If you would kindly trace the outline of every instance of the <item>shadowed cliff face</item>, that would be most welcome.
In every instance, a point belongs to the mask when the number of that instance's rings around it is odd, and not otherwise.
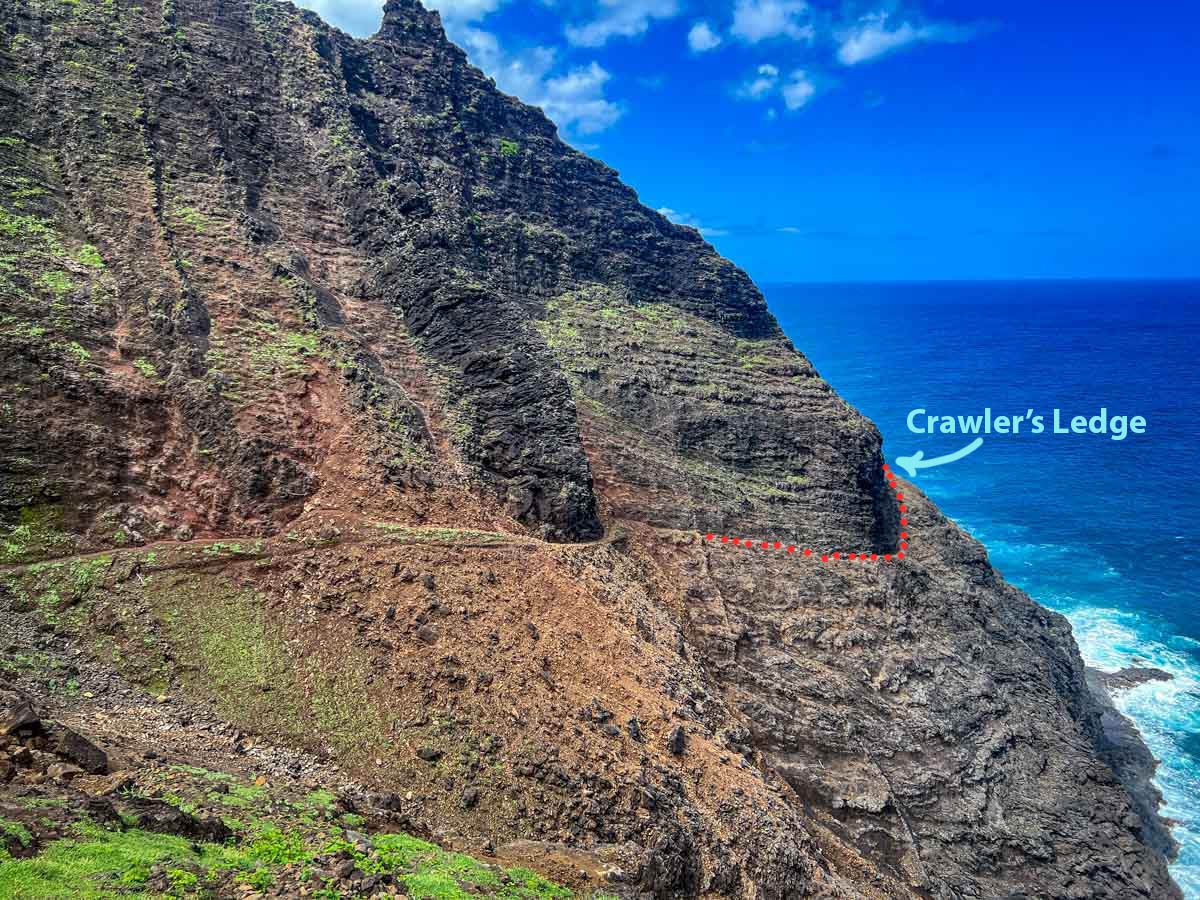
[[[1099,751],[1099,718],[1066,624],[1002,582],[981,550],[910,489],[912,549],[903,564],[830,565],[706,546],[696,531],[778,538],[823,552],[894,551],[902,514],[882,474],[879,432],[839,398],[782,334],[753,283],[692,231],[642,207],[613,171],[564,145],[544,115],[503,95],[446,40],[436,16],[407,0],[388,3],[379,35],[358,42],[275,0],[182,0],[161,4],[0,0],[0,350],[0,558],[13,611],[39,617],[134,680],[187,693],[240,727],[325,753],[364,779],[413,787],[412,811],[456,837],[621,856],[617,890],[671,896],[1174,897],[1162,859],[1140,840],[1145,826]],[[72,574],[82,552],[105,550],[110,566],[84,583]],[[259,699],[221,648],[270,681],[271,703]],[[433,742],[454,762],[436,770],[413,752]],[[50,556],[65,560],[56,570],[27,566]]]

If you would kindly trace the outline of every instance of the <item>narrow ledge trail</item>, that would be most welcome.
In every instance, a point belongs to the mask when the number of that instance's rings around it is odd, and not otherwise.
[[[824,553],[777,540],[744,539],[710,532],[703,536],[706,541],[728,546],[752,549],[783,551],[789,554],[799,554],[806,558],[816,557],[823,563],[840,561],[879,562],[904,561],[911,539],[909,528],[908,508],[902,491],[895,474],[886,463],[881,466],[899,505],[900,524],[905,530],[901,530],[898,549],[892,553],[832,551]]]
[[[513,533],[464,531],[437,525],[410,526],[361,518],[338,522],[353,529],[350,535],[327,539],[313,538],[297,540],[241,535],[228,535],[184,541],[164,540],[140,545],[105,549],[0,566],[0,575],[97,560],[172,551],[199,551],[203,556],[141,566],[147,571],[205,567],[227,562],[294,556],[321,546],[373,543],[415,544],[485,549],[540,547],[570,552],[620,543],[629,537],[628,529],[619,522],[609,527],[600,539],[577,543],[555,543]],[[904,495],[893,471],[884,463],[883,469],[899,506],[901,531],[899,545],[894,553],[832,551],[825,553],[777,540],[745,539],[711,532],[700,535],[704,541],[731,547],[781,551],[826,563],[840,561],[887,562],[904,560],[912,538]]]

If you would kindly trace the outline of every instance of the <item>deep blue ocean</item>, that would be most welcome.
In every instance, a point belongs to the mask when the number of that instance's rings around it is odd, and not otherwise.
[[[973,455],[945,467],[923,470],[915,480],[945,512],[985,544],[995,567],[1035,599],[1069,617],[1085,661],[1108,672],[1138,664],[1170,671],[1174,680],[1143,685],[1116,697],[1119,708],[1135,722],[1160,763],[1156,780],[1167,801],[1162,813],[1180,822],[1173,832],[1183,848],[1172,872],[1188,898],[1200,898],[1200,550],[1200,282],[996,282],[766,286],[765,295],[786,332],[836,390],[880,426],[888,459],[922,450],[929,459],[969,444],[972,435],[915,435],[905,425],[910,410],[924,407],[928,415],[1023,415],[1030,409],[1047,417],[1044,434],[990,435]],[[1051,434],[1051,412],[1092,417],[1104,406],[1111,415],[1144,416],[1147,433],[1115,441],[1106,435]]]

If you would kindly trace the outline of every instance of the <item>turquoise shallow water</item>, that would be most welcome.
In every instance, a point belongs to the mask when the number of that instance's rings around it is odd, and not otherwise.
[[[949,515],[984,542],[996,567],[1038,601],[1070,618],[1085,661],[1105,670],[1148,664],[1173,673],[1174,680],[1143,685],[1118,697],[1118,705],[1134,721],[1160,762],[1157,778],[1182,849],[1172,872],[1187,897],[1200,899],[1200,556],[1200,402],[1200,282],[976,282],[966,283],[768,286],[764,293],[786,332],[839,392],[880,426],[888,458],[923,450],[928,458],[960,449],[972,436],[911,434],[905,421],[912,408],[925,408],[929,415],[1025,414],[1028,409],[1048,415],[1044,434],[988,435],[982,448],[961,462],[922,472],[916,480]],[[1115,442],[1107,436],[1050,434],[1050,411],[1093,417],[1104,406],[1111,414],[1146,417],[1146,433]]]

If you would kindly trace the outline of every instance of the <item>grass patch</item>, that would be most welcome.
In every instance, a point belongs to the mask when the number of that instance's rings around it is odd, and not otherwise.
[[[78,839],[66,838],[54,842],[35,858],[0,861],[0,896],[14,900],[46,900],[71,897],[89,900],[119,896],[152,897],[136,889],[149,879],[152,866],[171,861],[185,862],[212,868],[230,868],[238,862],[234,851],[214,845],[195,846],[182,838],[132,830],[121,832],[108,832],[86,822],[76,824]]]
[[[333,793],[322,789],[311,792],[305,799],[304,805],[316,812],[331,815],[336,809],[337,798]]]
[[[170,768],[181,773],[204,779],[208,781],[223,783],[228,783],[234,781],[233,777],[226,773],[218,772],[199,767],[182,764],[174,764]]]
[[[501,533],[463,529],[431,527],[422,528],[412,527],[396,523],[380,522],[371,522],[372,527],[385,531],[407,541],[418,543],[425,542],[448,542],[452,543],[475,542],[495,543],[513,539],[512,535]]]
[[[57,230],[48,219],[31,215],[16,215],[0,207],[0,235],[11,239],[24,241],[32,245],[35,251],[45,255],[62,257],[66,255],[58,234]]]
[[[224,718],[250,730],[276,735],[309,746],[329,747],[350,763],[375,757],[391,744],[379,709],[364,694],[364,686],[370,682],[371,662],[364,652],[294,653],[289,647],[282,627],[265,612],[263,598],[255,592],[235,587],[222,577],[199,577],[190,574],[154,583],[144,595],[163,625],[163,637],[150,647],[131,639],[120,648],[130,656],[128,671],[144,670],[157,651],[169,649],[174,662],[170,667],[186,692],[213,706]],[[221,797],[221,804],[237,808],[253,808],[261,798],[256,789],[232,789]]]
[[[499,152],[502,157],[507,158],[511,158],[517,156],[521,151],[521,147],[517,142],[502,138],[499,142]]]
[[[740,367],[743,369],[748,369],[764,367],[772,364],[775,360],[761,354],[755,354],[742,360]]]
[[[93,268],[103,270],[105,266],[104,260],[94,245],[86,244],[77,252],[76,259],[83,265]]]
[[[43,505],[23,508],[20,512],[17,524],[0,536],[0,564],[11,564],[25,562],[73,547],[73,539],[60,530],[61,511],[57,506]]]
[[[185,224],[189,226],[194,230],[196,234],[203,234],[208,226],[207,220],[200,211],[193,207],[189,206],[177,206],[174,210],[175,215]]]
[[[75,340],[62,345],[63,351],[79,363],[82,364],[90,361],[92,357],[91,353],[79,343]]]
[[[149,898],[163,895],[146,889],[153,868],[163,866],[173,887],[183,892],[228,873],[253,890],[266,890],[274,884],[282,867],[310,864],[320,856],[346,849],[353,855],[359,868],[369,874],[393,873],[411,897],[426,900],[463,900],[480,894],[512,900],[568,900],[572,892],[524,868],[507,870],[508,882],[503,884],[500,871],[470,858],[402,834],[377,835],[373,852],[364,854],[342,839],[312,839],[299,832],[283,830],[271,824],[260,824],[237,846],[196,844],[175,836],[153,834],[137,829],[111,833],[86,822],[77,824],[78,837],[58,840],[33,859],[0,859],[0,895],[8,900],[47,900],[71,897],[86,900],[119,897]]]
[[[220,802],[229,807],[237,809],[255,809],[260,807],[266,798],[266,791],[257,785],[231,784],[227,793],[214,793],[215,797],[219,798]]]
[[[49,271],[41,274],[38,279],[38,284],[48,291],[57,299],[63,299],[75,289],[74,283],[66,272],[59,271]]]
[[[568,900],[571,892],[525,868],[503,869],[405,834],[373,834],[367,850],[350,841],[342,828],[330,822],[337,800],[328,790],[315,791],[293,802],[257,788],[255,810],[243,822],[225,818],[236,835],[227,845],[204,844],[136,829],[128,819],[124,831],[108,831],[85,818],[72,824],[70,834],[49,844],[37,857],[17,859],[0,854],[0,897],[15,900],[47,900],[51,898],[145,898],[171,896],[236,896],[248,890],[276,890],[280,896],[296,896],[305,884],[315,897],[346,897],[311,880],[314,869],[328,869],[347,853],[363,873],[391,876],[408,896],[428,900],[465,900],[476,895],[516,900]],[[144,786],[147,793],[135,796],[158,796],[181,809],[199,808],[211,784],[250,789],[236,777],[196,767],[175,765],[160,780],[170,791]],[[0,820],[0,827],[24,847],[33,846],[33,836],[20,825]],[[345,816],[343,825],[365,831],[362,818]],[[161,874],[151,883],[152,871]]]
[[[281,636],[266,624],[260,599],[251,592],[227,592],[201,601],[195,591],[191,601],[163,611],[168,630],[184,667],[183,679],[191,688],[207,698],[227,717],[244,725],[253,724],[287,730],[295,708],[285,700],[294,684],[291,660]]]
[[[158,374],[153,364],[149,361],[143,358],[138,358],[132,363],[135,368],[142,376],[148,380],[158,382]]]
[[[308,370],[307,359],[321,354],[320,342],[317,335],[297,332],[283,332],[274,324],[262,323],[265,341],[254,348],[250,354],[251,364],[259,374],[282,373],[292,375],[302,374]]]
[[[33,839],[32,835],[26,827],[17,822],[11,821],[6,819],[0,818],[0,833],[2,833],[6,841],[14,841],[27,848],[32,844]]]

